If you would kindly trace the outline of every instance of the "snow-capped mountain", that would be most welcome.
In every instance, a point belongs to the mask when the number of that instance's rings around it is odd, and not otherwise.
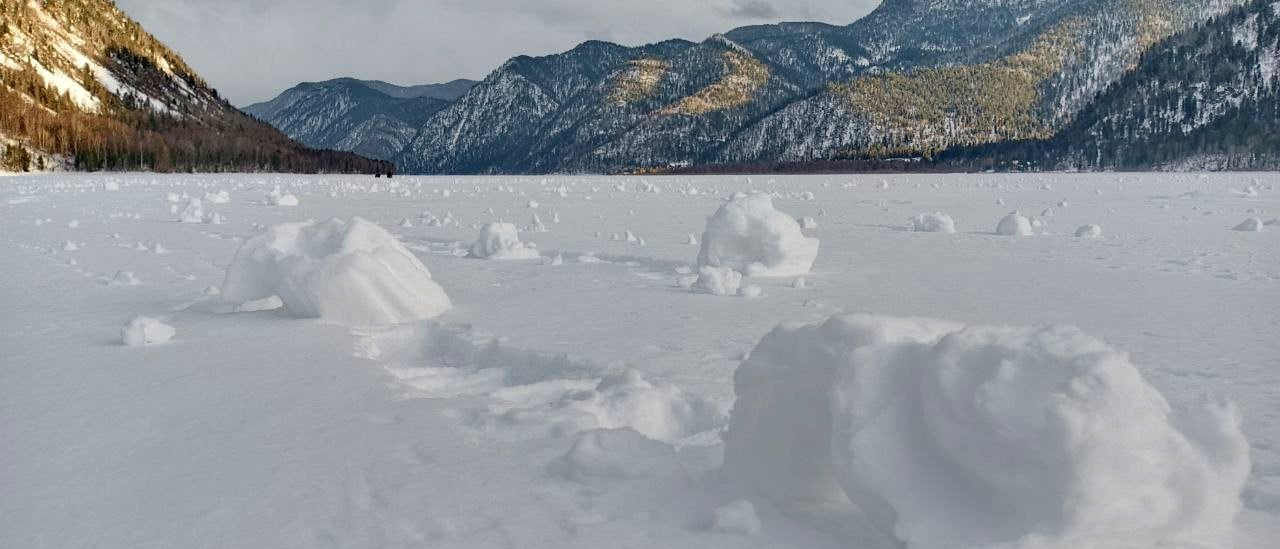
[[[1052,136],[1103,90],[1135,66],[1143,52],[1158,41],[1239,3],[1235,0],[888,0],[867,17],[843,27],[806,22],[745,27],[696,43],[678,40],[634,48],[590,41],[557,56],[513,58],[423,124],[407,148],[396,159],[403,169],[423,173],[617,171],[690,163],[768,162],[892,155],[930,155],[951,147]]]
[[[405,87],[378,81],[341,78],[317,83],[304,83],[287,90],[272,100],[243,107],[245,112],[276,127],[291,137],[310,147],[350,151],[375,158],[390,158],[402,150],[431,115],[447,106],[474,85],[475,81],[457,80],[448,83]]]
[[[242,114],[223,99],[177,55],[122,12],[109,0],[14,0],[0,3],[0,116],[0,143],[4,170],[19,171],[63,167],[122,170],[198,170],[363,171],[386,170],[390,166],[346,153],[307,150],[270,127]]]
[[[1280,167],[1280,46],[1280,4],[1270,0],[1256,0],[1206,24],[1176,36],[1147,52],[1137,69],[1127,75],[1093,103],[1055,140],[1067,152],[1063,167],[1121,167],[1272,169]]]
[[[1280,72],[1280,5],[1271,0],[1255,0],[1164,40],[1146,51],[1133,69],[1100,93],[1052,138],[999,143],[978,147],[960,147],[941,154],[941,163],[959,169],[1009,168],[1014,169],[1225,169],[1280,170]]]

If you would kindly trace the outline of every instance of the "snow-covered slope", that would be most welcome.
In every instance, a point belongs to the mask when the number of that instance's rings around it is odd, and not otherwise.
[[[1129,72],[1098,95],[1063,128],[1049,139],[960,148],[943,153],[940,164],[959,169],[998,167],[1014,169],[1062,169],[1271,170],[1280,166],[1280,79],[1280,14],[1274,1],[1253,0],[1203,24],[1176,34],[1150,48]]]
[[[371,171],[384,165],[351,155],[323,154],[306,150],[269,127],[244,116],[222,98],[172,51],[149,34],[108,0],[11,0],[0,5],[0,134],[18,143],[0,159],[15,172],[41,168],[29,159],[52,155],[63,157],[69,166],[81,169],[228,170],[290,170]]]
[[[865,18],[844,27],[804,23],[745,27],[695,43],[673,41],[633,48],[592,41],[559,55],[514,58],[427,121],[397,161],[407,170],[427,173],[597,171],[624,170],[691,163],[791,161],[864,155],[927,154],[953,146],[1050,136],[1101,91],[1124,74],[1152,44],[1226,9],[1240,0],[889,0]]]
[[[350,151],[371,157],[389,159],[404,149],[422,124],[431,116],[469,89],[473,81],[459,80],[443,84],[403,87],[377,81],[364,81],[345,78],[316,83],[304,83],[287,90],[272,100],[243,107],[245,112],[276,127],[291,137],[310,147]]]

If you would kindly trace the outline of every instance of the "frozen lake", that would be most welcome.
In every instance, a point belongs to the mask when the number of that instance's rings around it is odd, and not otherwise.
[[[1232,542],[1238,547],[1264,547],[1280,538],[1280,230],[1280,174],[872,175],[714,177],[398,177],[391,180],[352,176],[83,174],[0,178],[0,546],[25,547],[891,547],[855,511],[830,505],[791,505],[770,500],[722,471],[737,366],[781,322],[815,323],[845,313],[937,318],[967,325],[1073,326],[1119,350],[1174,408],[1227,400],[1238,406],[1252,461]],[[235,311],[216,294],[240,245],[272,224],[357,216],[380,225],[413,252],[452,301],[452,308],[434,320],[389,327],[352,327],[257,305]],[[802,276],[746,277],[760,297],[716,296],[687,289],[708,218],[734,193],[772,192],[774,207],[795,219],[812,218],[803,235],[821,240],[813,271]],[[521,241],[536,244],[537,259],[487,260],[465,257],[483,224],[501,220],[517,225]],[[138,348],[121,345],[121,326],[138,315],[158,318],[177,330],[171,342]],[[940,211],[954,219],[955,234],[911,231],[910,217]],[[1015,209],[1031,221],[1031,236],[998,236],[997,223]],[[646,437],[591,440],[591,429],[628,427]],[[1232,230],[1252,217],[1264,224],[1259,232]],[[1089,223],[1102,229],[1095,238],[1075,236]]]

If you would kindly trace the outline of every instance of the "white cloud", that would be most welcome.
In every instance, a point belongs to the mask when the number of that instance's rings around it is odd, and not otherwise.
[[[117,4],[156,36],[179,52],[197,71],[237,105],[266,99],[297,83],[346,76],[380,79],[403,84],[438,82],[462,77],[479,79],[507,59],[519,54],[541,55],[563,51],[589,38],[636,45],[678,37],[697,41],[740,25],[791,20],[815,20],[844,25],[869,12],[879,0],[367,0],[360,3],[338,0],[117,0]]]

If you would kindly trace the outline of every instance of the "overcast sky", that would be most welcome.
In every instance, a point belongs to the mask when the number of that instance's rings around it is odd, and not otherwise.
[[[521,54],[540,55],[566,50],[587,39],[601,39],[632,46],[677,37],[698,41],[741,25],[767,22],[809,20],[845,25],[870,11],[880,0],[253,0],[116,0],[120,7],[177,52],[228,99],[240,106],[269,98],[299,82],[347,76],[406,84],[434,83],[460,78],[478,79],[510,57]]]

